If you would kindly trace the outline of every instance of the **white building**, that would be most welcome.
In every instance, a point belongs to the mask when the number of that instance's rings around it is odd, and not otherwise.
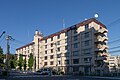
[[[38,31],[35,32],[34,39],[32,43],[26,45],[16,49],[16,54],[22,54],[27,56],[27,60],[29,58],[29,54],[32,53],[33,53],[35,61],[34,60],[34,65],[33,69],[36,70],[37,70],[44,67],[49,67],[53,68],[60,69],[66,73],[71,73],[82,72],[85,74],[96,74],[100,75],[104,74],[108,72],[108,58],[107,60],[108,52],[108,48],[107,43],[108,45],[108,39],[107,35],[108,31],[105,25],[102,24],[102,23],[97,20],[93,18],[92,18],[90,19],[89,19],[79,23],[60,31],[45,37]]]

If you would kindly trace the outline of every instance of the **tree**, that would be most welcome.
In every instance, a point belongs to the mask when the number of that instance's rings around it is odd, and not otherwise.
[[[17,56],[14,55],[13,64],[15,69],[18,65],[18,63]]]
[[[18,64],[20,71],[22,70],[23,62],[23,58],[22,54],[20,54],[19,59],[19,64]]]
[[[30,70],[32,70],[33,62],[34,64],[33,54],[31,52],[30,55],[28,62],[28,66]]]
[[[0,46],[0,68],[4,68],[5,64],[4,63],[4,57],[3,50]]]

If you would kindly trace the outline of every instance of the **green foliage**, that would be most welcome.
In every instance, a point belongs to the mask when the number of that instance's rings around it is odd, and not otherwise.
[[[5,66],[4,61],[4,57],[3,50],[0,46],[0,68],[3,68]]]
[[[34,64],[33,54],[31,52],[30,55],[28,62],[29,69],[32,70],[33,62]]]
[[[14,56],[13,63],[14,67],[16,68],[18,65],[18,61],[16,56]]]
[[[18,65],[21,72],[22,69],[23,63],[23,57],[21,53],[19,56],[19,62],[18,60],[19,63]]]

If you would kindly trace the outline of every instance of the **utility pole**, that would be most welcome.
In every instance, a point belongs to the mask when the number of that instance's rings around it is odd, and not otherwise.
[[[8,73],[8,54],[10,54],[10,50],[9,52],[10,47],[9,42],[10,40],[14,40],[11,36],[7,35],[6,38],[7,43],[6,52],[6,70]]]

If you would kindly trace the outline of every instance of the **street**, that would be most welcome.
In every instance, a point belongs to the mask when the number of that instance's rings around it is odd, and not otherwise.
[[[27,75],[23,76],[11,76],[6,79],[4,80],[116,80],[120,80],[120,78],[108,77],[101,77],[89,76],[85,76],[87,77],[83,76],[73,76],[69,75],[63,76],[47,76],[43,75],[45,76],[39,75]],[[3,80],[5,79],[0,79],[1,80]]]

